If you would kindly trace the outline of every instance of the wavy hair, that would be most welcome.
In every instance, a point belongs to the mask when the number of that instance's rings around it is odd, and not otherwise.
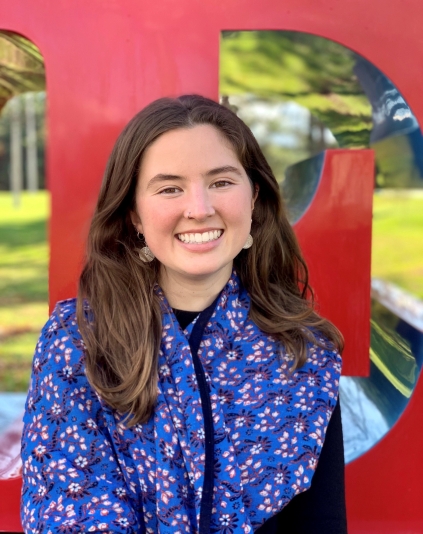
[[[186,95],[175,99],[162,98],[153,102],[136,115],[122,131],[109,158],[88,237],[86,261],[80,278],[77,307],[77,320],[86,348],[86,370],[90,383],[110,406],[128,415],[128,425],[147,421],[153,410],[157,396],[158,358],[161,336],[161,311],[153,287],[158,278],[159,264],[156,260],[149,264],[143,263],[138,256],[139,242],[130,217],[131,210],[135,210],[135,193],[141,161],[145,150],[161,135],[171,130],[206,124],[216,127],[231,144],[252,183],[260,187],[255,205],[251,232],[254,239],[254,247],[240,252],[234,261],[234,267],[251,298],[250,316],[260,329],[278,339],[293,357],[293,369],[301,367],[306,359],[308,341],[316,342],[314,333],[319,332],[332,344],[342,351],[343,339],[337,328],[315,312],[312,292],[308,282],[308,271],[293,231],[287,219],[278,184],[257,142],[248,127],[229,109],[207,98],[196,95]]]

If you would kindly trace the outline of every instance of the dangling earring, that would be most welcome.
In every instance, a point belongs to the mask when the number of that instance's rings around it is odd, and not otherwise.
[[[250,233],[243,247],[241,248],[245,249],[249,249],[252,246],[253,242],[253,238],[251,234]]]
[[[147,245],[143,247],[138,251],[138,253],[140,258],[144,263],[148,263],[153,261],[155,258],[154,254],[152,252]],[[143,240],[140,233],[137,230],[137,236],[139,240]]]
[[[243,247],[241,248],[245,249],[249,249],[252,246],[253,242],[253,238],[251,234],[252,233],[250,233]],[[251,218],[251,222],[252,224],[252,220]]]
[[[139,256],[142,261],[146,263],[152,262],[155,258],[154,254],[152,252],[149,248],[150,247],[146,246],[139,250]]]

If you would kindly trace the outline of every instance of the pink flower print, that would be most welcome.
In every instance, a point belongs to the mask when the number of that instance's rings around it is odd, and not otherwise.
[[[254,382],[261,382],[270,380],[271,376],[271,372],[267,366],[265,365],[259,365],[257,368],[253,369],[249,369],[244,372],[249,376],[249,378],[254,380]]]
[[[66,422],[67,418],[67,414],[69,413],[69,409],[63,409],[63,406],[62,406],[56,402],[54,402],[51,408],[46,412],[47,418],[50,422],[58,424],[64,422]]]
[[[314,456],[313,456],[309,458],[308,463],[309,468],[313,470],[314,471],[316,469],[317,465],[317,458]]]
[[[311,433],[310,436],[312,438],[316,440],[317,444],[317,445],[321,446],[323,445],[322,432],[320,428],[317,428],[316,431]]]
[[[245,410],[247,409],[242,409],[240,413],[237,414],[235,413],[228,414],[228,416],[231,420],[235,419],[235,426],[238,427],[242,427],[244,426],[248,428],[252,426],[253,425],[255,421],[255,417],[253,413],[250,411]]]
[[[39,485],[36,493],[34,496],[34,502],[38,503],[42,501],[43,501],[47,494],[47,489],[45,485]]]
[[[44,456],[45,456],[47,452],[47,448],[43,445],[39,444],[33,451],[33,455],[38,461],[43,462],[44,460]],[[50,457],[49,454],[48,457]]]
[[[294,473],[297,478],[295,482],[292,486],[292,487],[295,491],[295,493],[299,493],[301,489],[301,488],[305,488],[308,486],[309,482],[309,477],[306,475],[304,475],[304,469],[303,465],[300,464],[297,470],[294,471]]]
[[[174,450],[172,446],[168,444],[165,444],[163,448],[163,451],[165,455],[169,458],[173,458],[174,454]]]
[[[263,448],[261,443],[260,443],[253,445],[251,448],[251,453],[252,455],[259,454],[261,453]]]
[[[215,340],[215,345],[218,350],[222,349],[223,347],[223,339],[219,337]]]
[[[128,519],[129,518],[123,517],[119,517],[119,518],[113,521],[113,523],[120,527],[127,528],[128,528],[132,525],[131,524]]]
[[[159,367],[159,376],[161,380],[161,381],[165,381],[165,380],[170,382],[171,372],[169,366],[166,364],[164,364]]]
[[[88,466],[88,460],[85,456],[79,455],[78,455],[74,462],[75,464],[78,468],[83,469]]]
[[[190,441],[192,445],[196,448],[197,448],[202,444],[205,442],[205,434],[204,427],[203,429],[202,427],[197,430],[193,432],[192,433]]]
[[[290,457],[294,457],[298,450],[297,441],[296,436],[290,438],[289,432],[284,431],[281,437],[278,438],[278,440],[281,444],[280,448],[275,450],[275,454],[280,455],[284,458]]]
[[[222,534],[233,534],[237,527],[238,521],[237,515],[235,513],[229,514],[224,513],[220,513],[218,521],[218,528],[213,530]]]
[[[78,523],[79,521],[75,518],[69,518],[71,519],[66,519],[62,520],[61,524],[57,527],[57,531],[62,534],[71,534],[75,532],[75,527],[78,527]]]
[[[82,428],[90,434],[97,435],[99,434],[98,428],[96,423],[92,418],[88,418],[87,420],[82,422],[81,424]]]
[[[282,392],[275,393],[271,393],[269,396],[269,400],[271,400],[276,406],[289,405],[292,400],[292,394],[288,391],[280,391]]]
[[[271,443],[269,438],[267,437],[259,436],[256,442],[252,442],[249,440],[245,440],[246,444],[246,450],[248,450],[249,448],[251,454],[254,455],[260,454],[264,452],[265,454],[269,451],[271,447]],[[250,444],[253,443],[252,445]]]
[[[227,359],[230,360],[235,361],[233,360],[238,360],[242,359],[243,356],[240,347],[236,347],[238,348],[233,348],[233,349],[228,351],[226,354]]]
[[[321,378],[320,380],[319,374],[317,370],[310,370],[307,374],[307,385],[311,387],[319,387],[321,383]]]
[[[71,482],[66,490],[66,493],[68,497],[75,499],[77,499],[83,496],[84,494],[86,495],[90,494],[85,490],[84,490],[83,486],[77,482]]]
[[[68,365],[66,365],[59,373],[60,376],[65,380],[69,382],[72,382],[73,380],[73,371],[72,366]]]
[[[291,478],[288,467],[282,464],[279,464],[276,470],[274,477],[274,483],[278,485],[287,484]]]
[[[266,513],[270,513],[275,510],[278,503],[276,498],[281,494],[279,489],[272,492],[272,484],[267,483],[264,488],[264,489],[259,492],[262,497],[264,497],[264,500],[261,505],[260,503],[257,509],[266,511]]]
[[[297,433],[303,433],[307,431],[308,431],[309,425],[307,418],[304,414],[299,414],[297,418],[294,423],[294,431]]]

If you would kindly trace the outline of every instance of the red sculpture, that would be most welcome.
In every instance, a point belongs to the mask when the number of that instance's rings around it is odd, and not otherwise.
[[[288,30],[312,33],[340,43],[365,57],[380,69],[397,85],[419,119],[423,122],[423,101],[421,97],[421,77],[418,67],[423,50],[420,21],[423,15],[423,4],[418,0],[362,1],[263,0],[227,0],[223,2],[189,0],[146,2],[127,0],[112,2],[73,0],[46,3],[42,0],[0,0],[0,29],[22,34],[37,45],[45,58],[48,96],[48,180],[52,198],[52,214],[50,222],[50,303],[76,294],[76,283],[82,262],[84,241],[106,160],[117,135],[133,114],[149,102],[161,96],[195,92],[218,99],[219,38],[221,30]],[[343,330],[347,341],[345,373],[366,375],[368,363],[369,326],[371,197],[373,184],[371,152],[327,152],[320,188],[310,209],[295,226],[311,269],[311,275],[323,312]],[[347,466],[347,501],[350,533],[423,533],[423,511],[421,495],[423,433],[416,423],[423,412],[423,387],[421,377],[407,408],[395,427],[371,450]],[[20,532],[19,511],[20,478],[0,480],[0,530]],[[325,240],[331,245],[337,269],[320,263],[319,255]],[[331,182],[335,172],[342,177],[341,184],[352,183],[347,192]],[[351,259],[351,242],[357,248]]]

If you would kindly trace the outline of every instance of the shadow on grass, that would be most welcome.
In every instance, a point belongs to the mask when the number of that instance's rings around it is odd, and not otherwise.
[[[28,280],[21,279],[0,281],[0,306],[10,306],[14,304],[22,304],[28,302],[40,301],[42,302],[47,300],[48,288],[48,284],[45,267],[40,267],[38,268],[34,267],[32,268],[33,274]]]
[[[43,219],[39,221],[8,223],[0,223],[0,243],[12,248],[17,248],[22,246],[39,244],[46,241],[46,223]]]

